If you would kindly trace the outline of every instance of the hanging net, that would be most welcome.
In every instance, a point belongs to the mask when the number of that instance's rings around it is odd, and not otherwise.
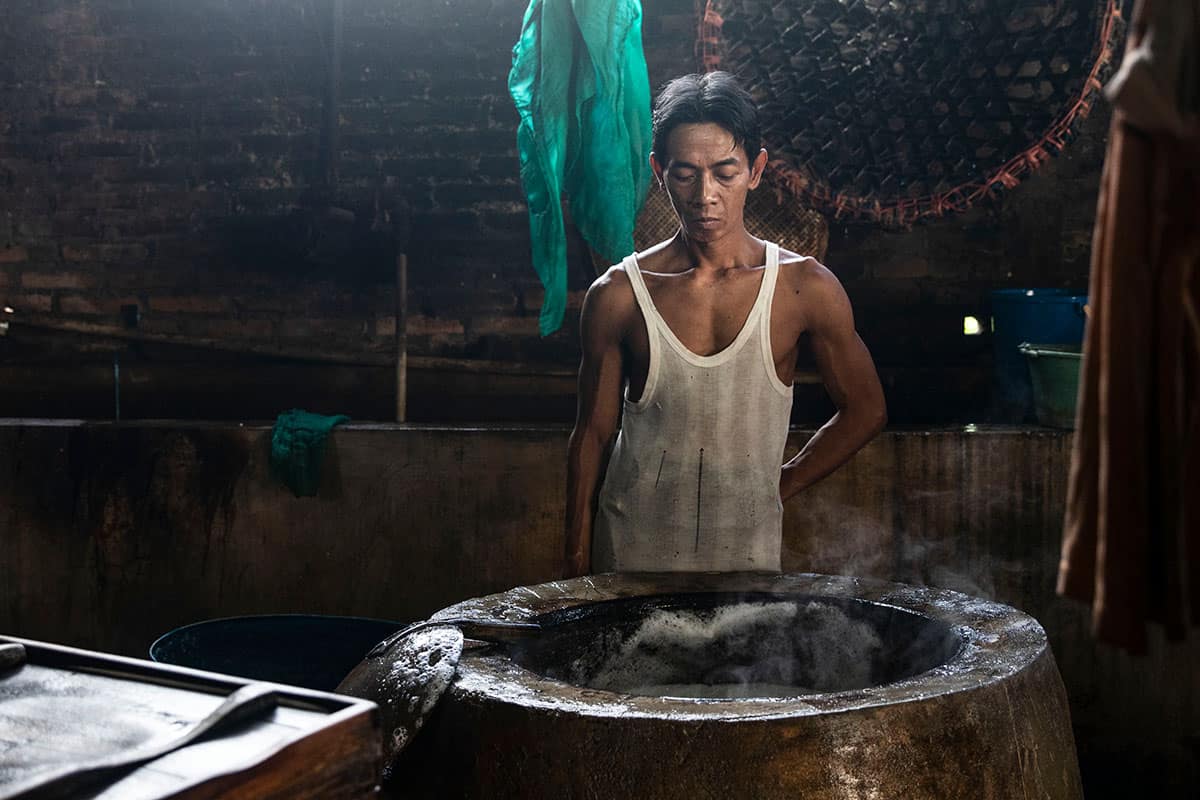
[[[753,95],[763,113],[765,142],[776,178],[801,202],[841,218],[866,218],[903,226],[918,219],[963,210],[981,198],[1010,187],[1066,145],[1107,78],[1124,33],[1118,0],[708,0],[701,24],[699,46],[705,69],[732,71]]]

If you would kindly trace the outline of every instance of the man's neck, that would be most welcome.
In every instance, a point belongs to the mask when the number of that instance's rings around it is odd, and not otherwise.
[[[764,262],[764,244],[743,228],[713,241],[701,241],[688,237],[682,229],[677,233],[672,245],[677,257],[697,273],[717,275],[732,269],[742,268],[760,265]]]

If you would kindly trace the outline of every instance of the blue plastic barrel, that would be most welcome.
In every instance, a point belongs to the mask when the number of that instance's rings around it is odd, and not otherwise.
[[[373,646],[401,628],[403,623],[367,618],[292,614],[239,617],[202,621],[176,629],[158,638],[149,649],[153,661],[331,692]]]
[[[1021,288],[992,291],[992,326],[995,370],[994,397],[997,421],[1012,422],[1027,422],[1033,414],[1032,391],[1026,358],[1018,349],[1022,343],[1081,346],[1084,334],[1086,294],[1066,289]]]

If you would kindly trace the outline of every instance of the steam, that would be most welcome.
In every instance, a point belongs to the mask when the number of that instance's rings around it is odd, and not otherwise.
[[[1012,494],[997,487],[992,493],[971,492],[969,511],[948,516],[944,510],[961,508],[965,499],[961,490],[928,490],[908,487],[892,502],[900,504],[899,512],[891,508],[870,509],[846,503],[846,498],[833,497],[814,489],[793,512],[802,515],[801,529],[809,533],[798,540],[786,541],[786,570],[857,576],[953,590],[995,601],[1013,593],[998,590],[997,581],[1006,587],[1031,571],[1027,556],[1006,561],[979,544],[980,539],[999,535],[1003,530],[996,522],[1013,519]]]
[[[594,688],[640,695],[713,698],[748,697],[780,697],[863,688],[873,684],[872,673],[884,647],[878,632],[868,621],[854,619],[835,605],[813,601],[807,603],[785,602],[736,603],[711,610],[654,610],[629,637],[609,635],[598,647],[580,657],[569,669],[571,682]]]

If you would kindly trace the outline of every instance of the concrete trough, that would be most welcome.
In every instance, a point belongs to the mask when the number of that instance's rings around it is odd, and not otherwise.
[[[1033,618],[1008,606],[949,591],[853,578],[807,574],[661,574],[602,575],[526,587],[457,604],[434,616],[540,622],[547,629],[525,645],[467,648],[457,677],[424,729],[397,766],[395,783],[407,796],[517,798],[629,797],[652,798],[804,797],[810,800],[878,799],[1079,800],[1082,796],[1065,692],[1044,632]]]

